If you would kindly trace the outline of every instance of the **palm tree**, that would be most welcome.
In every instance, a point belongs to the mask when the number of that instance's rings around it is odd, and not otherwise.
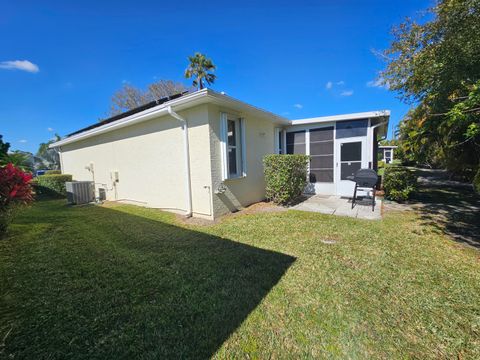
[[[20,169],[25,172],[29,172],[33,171],[33,166],[34,158],[32,154],[28,152],[25,152],[17,150],[4,155],[0,156],[0,167],[3,167],[10,163],[14,166]]]
[[[189,66],[185,71],[185,76],[187,79],[194,78],[193,82],[193,86],[196,87],[198,86],[199,90],[204,89],[204,81],[209,85],[213,84],[217,76],[212,73],[216,68],[211,59],[208,58],[203,54],[196,52],[194,56],[189,56],[188,58],[190,62]]]

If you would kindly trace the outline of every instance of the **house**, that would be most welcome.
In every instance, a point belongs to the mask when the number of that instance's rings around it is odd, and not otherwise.
[[[393,162],[394,158],[394,149],[398,148],[398,146],[390,145],[384,145],[378,147],[379,151],[380,156],[381,155],[383,162],[386,162],[384,163],[389,164]]]
[[[97,196],[110,200],[126,202],[211,219],[265,199],[265,185],[262,160],[265,155],[273,153],[306,154],[311,155],[308,192],[322,194],[352,195],[353,183],[345,178],[359,168],[376,168],[377,140],[386,135],[390,111],[379,111],[296,120],[290,120],[209,89],[204,89],[192,93],[182,94],[159,100],[79,130],[51,145],[60,155],[62,172],[72,174],[75,180],[94,180]]]

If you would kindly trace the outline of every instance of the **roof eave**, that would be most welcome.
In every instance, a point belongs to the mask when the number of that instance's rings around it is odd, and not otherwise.
[[[177,99],[171,100],[157,106],[132,115],[111,123],[106,124],[90,130],[73,135],[50,145],[49,148],[57,148],[61,146],[76,142],[95,136],[118,129],[155,118],[155,117],[162,116],[167,114],[167,106],[176,107],[176,110],[181,110],[204,103],[212,102],[226,106],[233,106],[244,112],[248,112],[255,113],[261,117],[270,119],[272,122],[284,125],[289,125],[289,120],[275,114],[248,104],[223,94],[218,93],[210,89],[203,89],[193,93],[185,95]]]
[[[331,122],[344,121],[362,119],[370,118],[370,119],[374,118],[387,117],[387,122],[390,115],[390,110],[380,110],[376,111],[364,112],[358,113],[354,113],[338,115],[328,116],[309,118],[293,120],[289,120],[291,125],[306,125],[310,124]]]

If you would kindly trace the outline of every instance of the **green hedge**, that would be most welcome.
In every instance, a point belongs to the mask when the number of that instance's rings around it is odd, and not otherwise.
[[[385,198],[391,200],[400,201],[404,201],[410,198],[410,197],[416,189],[417,185],[417,181],[416,177],[413,172],[407,168],[399,166],[394,166],[390,165],[385,167],[385,171],[383,177],[383,185],[385,193]]]
[[[473,180],[473,186],[475,191],[479,194],[480,194],[480,167],[477,171],[475,176]]]
[[[307,179],[307,169],[309,161],[309,156],[303,155],[268,155],[264,157],[264,169],[266,185],[266,198],[278,204],[287,205],[292,203],[297,197],[301,195],[306,185]]]
[[[45,175],[54,175],[61,174],[61,170],[46,170],[45,173]]]
[[[34,187],[35,191],[37,195],[46,195],[58,197],[66,197],[66,191],[65,182],[72,181],[72,175],[66,174],[52,174],[50,175],[42,175],[37,177],[32,183]]]

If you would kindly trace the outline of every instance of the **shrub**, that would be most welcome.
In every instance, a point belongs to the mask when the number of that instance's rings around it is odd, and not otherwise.
[[[390,199],[388,200],[403,201],[409,199],[412,194],[416,189],[416,177],[412,171],[407,168],[399,166],[387,166],[384,173],[383,178],[383,186],[385,193],[385,198]]]
[[[299,196],[300,196],[306,185],[307,179],[307,169],[309,160],[309,156],[303,155],[267,155],[264,159],[264,169],[266,184],[266,198],[278,204],[290,204]]]
[[[71,181],[72,181],[72,175],[64,174],[53,174],[49,175],[42,175],[37,177],[34,182],[34,186],[35,190],[38,195],[47,195],[57,197],[66,197],[66,190],[65,183]]]
[[[476,173],[475,177],[473,179],[473,186],[475,191],[479,194],[480,194],[480,168],[479,168]]]
[[[33,201],[32,191],[30,183],[32,178],[31,174],[24,172],[10,163],[4,167],[0,167],[0,237],[4,234],[10,221],[16,209],[23,205],[27,205]]]
[[[46,170],[45,173],[45,175],[56,175],[61,174],[61,170]]]

